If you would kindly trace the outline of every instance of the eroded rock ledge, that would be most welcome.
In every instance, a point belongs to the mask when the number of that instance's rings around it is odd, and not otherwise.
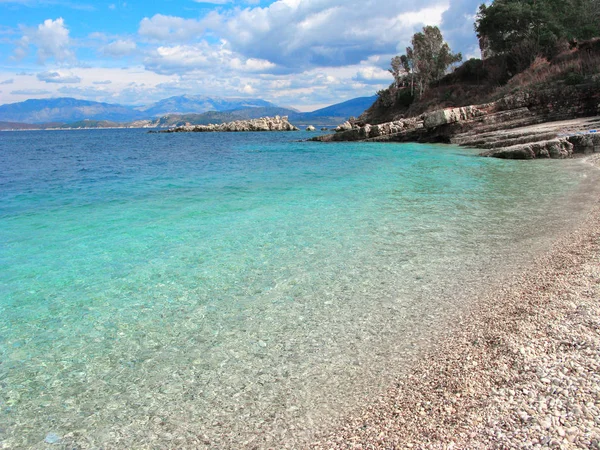
[[[299,129],[290,123],[287,116],[276,116],[274,117],[265,117],[257,119],[242,120],[219,124],[197,125],[187,125],[159,132],[163,133],[190,132],[245,132],[268,131],[299,131]]]
[[[567,158],[576,153],[600,152],[600,100],[597,90],[583,86],[567,92],[557,91],[532,93],[522,93],[505,97],[495,102],[484,104],[438,110],[416,117],[375,125],[366,124],[361,126],[353,125],[347,122],[337,128],[336,133],[312,138],[323,142],[340,141],[399,142],[430,142],[447,143],[483,149],[482,156],[515,159],[552,158]]]

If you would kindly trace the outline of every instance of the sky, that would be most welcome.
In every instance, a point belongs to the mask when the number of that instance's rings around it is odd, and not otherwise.
[[[465,58],[480,56],[473,26],[476,11],[482,0],[288,0],[140,0],[118,1],[64,0],[0,0],[0,104],[20,102],[32,98],[72,97],[82,99],[131,105],[150,104],[164,98],[186,94],[211,96],[261,98],[277,104],[308,111],[357,97],[373,95],[390,84],[392,79],[388,69],[392,56],[404,53],[413,34],[426,25],[438,25],[453,51],[461,51]]]

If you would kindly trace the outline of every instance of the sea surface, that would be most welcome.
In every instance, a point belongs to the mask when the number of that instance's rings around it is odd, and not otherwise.
[[[523,270],[535,254],[548,248],[557,235],[567,232],[598,194],[598,173],[581,160],[525,162],[480,158],[474,150],[438,145],[301,142],[310,133],[208,133],[148,134],[142,130],[83,130],[0,133],[0,448],[190,448],[301,447],[359,405],[385,390],[416,354],[469,307],[475,295],[501,275]]]

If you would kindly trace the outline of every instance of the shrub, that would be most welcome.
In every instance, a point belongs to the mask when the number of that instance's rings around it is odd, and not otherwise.
[[[399,106],[404,107],[408,107],[413,103],[414,99],[414,95],[411,93],[410,88],[404,88],[397,91],[396,96],[396,102]]]
[[[581,73],[573,72],[568,72],[565,76],[564,80],[566,85],[572,86],[575,85],[581,84],[584,82],[585,78]]]

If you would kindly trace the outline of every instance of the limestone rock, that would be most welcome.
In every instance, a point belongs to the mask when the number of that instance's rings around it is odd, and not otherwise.
[[[589,133],[591,134],[576,135],[570,136],[567,138],[570,143],[573,144],[575,153],[595,153],[600,152],[600,133]]]
[[[442,125],[455,123],[457,122],[469,120],[475,117],[481,116],[483,114],[479,109],[474,106],[465,106],[467,107],[453,108],[449,108],[441,110],[437,110],[424,115],[423,124],[425,128],[434,128]]]
[[[337,132],[349,131],[353,129],[353,128],[352,124],[348,121],[345,122],[337,126],[335,130]]]
[[[311,125],[310,125],[306,127],[306,131],[310,131],[309,132],[315,131],[315,127]]]
[[[527,159],[544,158],[563,159],[572,156],[574,147],[567,138],[558,138],[545,141],[535,142],[525,144],[521,144],[503,148],[495,149],[482,153],[481,156],[492,157],[506,159]]]
[[[287,116],[276,116],[274,117],[266,117],[255,119],[235,121],[222,124],[196,125],[188,125],[168,130],[161,131],[165,133],[184,132],[243,132],[266,131],[298,131],[299,129],[290,123]]]

